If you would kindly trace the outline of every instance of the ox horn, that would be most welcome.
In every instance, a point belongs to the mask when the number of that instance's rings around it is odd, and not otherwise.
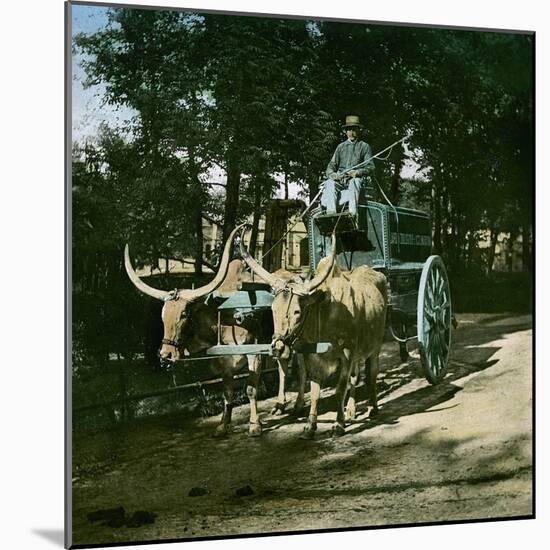
[[[240,253],[242,258],[251,270],[258,276],[272,287],[276,289],[284,286],[285,282],[280,278],[274,275],[261,266],[249,253],[244,246],[244,234],[239,243]]]
[[[213,280],[208,284],[193,290],[187,289],[179,289],[178,293],[183,298],[190,300],[202,297],[217,289],[222,283],[226,277],[230,260],[230,254],[233,241],[237,232],[247,225],[242,223],[231,232],[226,242],[217,273]]]
[[[143,293],[157,299],[164,300],[169,294],[169,292],[157,289],[151,287],[141,280],[134,270],[130,260],[129,249],[128,243],[125,246],[124,253],[125,267],[128,275],[133,284]]]
[[[327,261],[322,263],[320,270],[319,268],[313,279],[306,281],[303,285],[306,293],[311,293],[319,286],[324,282],[331,272],[335,262],[336,254],[336,237],[335,233],[332,233],[331,246],[331,253],[329,257],[324,259]]]
[[[243,224],[233,230],[228,239],[225,245],[224,250],[217,273],[213,280],[206,285],[197,289],[178,289],[178,295],[188,300],[199,298],[215,290],[223,281],[227,274],[229,263],[231,246],[235,235],[243,226]],[[165,300],[172,292],[156,289],[151,287],[142,281],[140,277],[135,273],[130,260],[128,243],[126,244],[124,252],[125,265],[128,276],[134,285],[143,293],[157,299]]]

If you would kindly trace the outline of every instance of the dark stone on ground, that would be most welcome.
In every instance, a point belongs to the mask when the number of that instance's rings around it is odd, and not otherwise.
[[[139,527],[146,524],[153,524],[157,515],[153,513],[146,511],[137,511],[132,514],[132,516],[127,520],[126,525],[129,527]]]
[[[246,485],[236,490],[236,495],[239,496],[249,496],[254,494],[254,491],[250,485]]]
[[[121,516],[116,516],[101,525],[105,525],[109,527],[116,528],[122,527],[126,525],[126,518],[125,516],[119,517]]]
[[[124,523],[125,513],[124,507],[120,506],[120,507],[108,509],[101,509],[87,514],[87,518],[90,522],[103,521],[108,524],[112,521],[116,522],[121,520],[121,518]]]
[[[200,487],[193,487],[189,492],[188,496],[192,497],[203,496],[209,493],[209,492],[206,488]]]

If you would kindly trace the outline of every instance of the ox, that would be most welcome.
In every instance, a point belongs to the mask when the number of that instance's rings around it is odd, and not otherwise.
[[[231,233],[225,245],[218,271],[213,280],[205,286],[195,289],[177,289],[173,291],[164,291],[153,288],[143,282],[135,272],[130,261],[128,244],[125,248],[125,267],[131,281],[142,293],[163,301],[162,318],[164,329],[164,334],[159,354],[162,364],[166,365],[179,360],[184,350],[190,353],[197,353],[216,344],[218,340],[218,311],[215,301],[207,299],[215,289],[221,294],[233,292],[239,288],[242,282],[252,279],[250,274],[244,271],[245,264],[240,260],[229,261],[232,243],[236,233],[244,226],[239,226]],[[260,373],[260,359],[256,356],[219,356],[213,362],[217,375],[221,377],[223,382],[224,406],[221,422],[216,429],[215,435],[221,436],[229,433],[233,408],[234,390],[233,377],[248,363],[249,372],[247,390],[250,406],[249,435],[256,436],[261,434],[262,429],[257,410],[257,389]],[[220,342],[224,344],[240,345],[253,343],[264,336],[265,329],[271,331],[271,319],[266,326],[256,317],[242,322],[227,314],[221,319]],[[280,380],[279,399],[274,412],[284,408],[284,389],[286,365],[279,363]],[[291,274],[277,271],[277,276],[291,278]]]
[[[249,254],[243,254],[244,259],[253,271],[271,285],[275,296],[272,305],[274,332],[272,343],[273,354],[282,358],[288,357],[292,346],[297,342],[330,342],[333,348],[325,354],[312,353],[304,356],[305,369],[311,380],[311,399],[310,412],[302,438],[313,439],[317,426],[317,407],[321,388],[326,379],[341,369],[336,389],[337,415],[333,430],[338,435],[344,434],[346,421],[355,418],[355,386],[358,380],[360,364],[367,363],[369,398],[372,406],[371,415],[377,412],[376,378],[378,373],[378,356],[384,338],[387,304],[387,281],[385,276],[367,266],[360,266],[349,272],[342,271],[335,262],[336,237],[333,233],[331,255],[320,260],[314,279],[301,282],[283,280],[265,270]],[[345,410],[345,398],[349,387],[349,399]]]

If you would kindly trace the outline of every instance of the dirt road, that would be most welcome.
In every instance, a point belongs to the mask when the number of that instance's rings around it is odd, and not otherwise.
[[[113,543],[124,541],[206,537],[245,533],[274,532],[530,515],[532,511],[532,348],[531,316],[491,315],[461,315],[459,328],[454,332],[453,353],[447,377],[439,386],[429,386],[419,371],[417,359],[400,365],[395,343],[385,344],[378,383],[381,409],[376,421],[367,419],[365,395],[359,391],[358,415],[344,437],[331,437],[333,414],[332,389],[324,390],[316,440],[305,441],[298,439],[305,421],[268,415],[274,399],[260,403],[265,430],[261,438],[249,438],[246,430],[247,406],[234,411],[234,432],[226,439],[211,438],[217,419],[185,420],[178,417],[137,423],[129,430],[86,438],[75,446],[74,512],[73,516],[74,544]],[[155,514],[154,524],[148,514],[135,516],[134,528],[118,520],[90,521],[88,514],[122,506],[126,518],[140,510]]]

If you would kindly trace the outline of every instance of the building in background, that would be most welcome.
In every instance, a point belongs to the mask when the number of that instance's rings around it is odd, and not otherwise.
[[[281,268],[291,271],[308,273],[309,267],[308,236],[305,224],[299,219],[299,215],[306,205],[300,200],[289,200],[277,199],[272,201],[271,205],[266,215],[261,216],[258,222],[258,234],[254,253],[254,257],[270,271],[274,271]],[[157,264],[136,269],[139,276],[144,277],[172,275],[181,276],[193,276],[195,272],[194,259],[189,257],[182,260],[160,258]],[[203,242],[204,258],[212,265],[217,265],[217,254],[221,247],[222,227],[203,218]],[[245,235],[245,246],[249,249],[251,232],[247,231]],[[203,265],[203,273],[212,273],[211,269]]]

